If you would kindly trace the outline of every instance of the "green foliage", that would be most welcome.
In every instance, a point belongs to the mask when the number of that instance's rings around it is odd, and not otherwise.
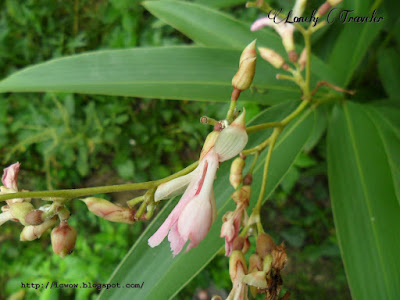
[[[244,10],[241,0],[195,1],[127,1],[76,1],[72,3],[40,1],[21,2],[9,0],[0,3],[0,75],[5,78],[0,84],[0,160],[3,166],[19,159],[23,164],[19,185],[29,189],[80,187],[157,179],[179,170],[197,158],[201,143],[209,129],[196,121],[204,114],[223,120],[227,105],[231,90],[230,80],[236,69],[240,50],[256,37],[258,45],[270,47],[285,55],[278,36],[268,28],[251,33],[248,27],[258,14],[256,8]],[[341,254],[353,299],[397,299],[400,294],[398,273],[400,244],[392,236],[399,229],[400,177],[400,113],[398,101],[400,22],[395,12],[399,5],[389,2],[352,0],[341,5],[355,10],[356,15],[369,15],[377,7],[379,15],[384,9],[386,23],[354,24],[334,24],[319,32],[313,40],[312,83],[322,80],[357,91],[356,95],[351,96],[321,88],[315,96],[318,106],[306,111],[283,132],[273,153],[266,195],[271,199],[263,210],[263,224],[276,240],[286,242],[291,262],[285,272],[285,285],[293,292],[293,299],[350,298],[339,254]],[[226,259],[218,254],[224,242],[219,236],[222,215],[233,206],[227,181],[229,162],[221,165],[216,184],[218,217],[206,239],[196,248],[173,259],[167,242],[150,250],[146,240],[162,222],[177,200],[169,201],[139,237],[144,225],[111,224],[88,213],[85,206],[78,201],[73,203],[71,223],[79,231],[76,254],[63,260],[53,255],[47,235],[39,241],[20,243],[16,241],[20,228],[9,222],[1,227],[0,297],[19,291],[21,282],[105,283],[114,268],[120,263],[110,280],[119,283],[145,282],[143,289],[112,289],[104,291],[100,298],[161,299],[173,297],[190,300],[198,288],[208,288],[212,279],[217,289],[230,290]],[[293,110],[300,94],[294,84],[275,80],[275,70],[259,58],[253,87],[240,98],[250,116],[256,116],[252,123],[280,120]],[[94,299],[97,291],[86,289],[43,290],[28,289],[25,299]],[[262,163],[257,164],[251,208],[261,185]],[[269,130],[252,134],[249,147],[256,145],[267,137]],[[137,194],[112,195],[112,201],[123,203]],[[274,1],[272,5],[288,11],[292,3]],[[309,1],[306,14],[319,5],[321,1]],[[326,184],[326,160],[328,165],[330,196]],[[357,104],[387,97],[395,100]],[[41,94],[15,94],[28,91],[45,92]],[[46,63],[15,71],[51,59]],[[329,195],[335,220],[333,225]],[[328,127],[327,146],[324,135]],[[191,103],[185,100],[209,101]],[[261,163],[266,154],[264,150],[260,158]],[[266,111],[264,105],[274,105]],[[175,102],[160,99],[184,100]],[[76,55],[91,50],[95,52]]]

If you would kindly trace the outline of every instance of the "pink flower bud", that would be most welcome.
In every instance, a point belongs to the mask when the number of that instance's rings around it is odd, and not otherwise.
[[[9,189],[11,189],[15,192],[18,191],[17,183],[17,179],[19,170],[20,164],[21,163],[17,162],[4,169],[4,172],[2,178],[2,182],[5,187]]]
[[[285,61],[283,57],[278,54],[278,53],[271,49],[266,47],[259,47],[258,49],[260,54],[262,58],[268,62],[273,66],[278,69],[279,69],[285,65]],[[287,64],[286,66],[286,70],[288,68]]]
[[[114,222],[133,224],[135,221],[135,216],[136,212],[134,209],[121,207],[108,201],[104,199],[92,197],[87,197],[89,198],[81,199],[87,206],[89,210],[94,214],[109,221]]]
[[[63,258],[67,255],[72,253],[73,249],[74,249],[77,235],[76,230],[67,223],[67,221],[62,221],[59,226],[54,228],[51,233],[51,240],[52,244],[53,252]]]

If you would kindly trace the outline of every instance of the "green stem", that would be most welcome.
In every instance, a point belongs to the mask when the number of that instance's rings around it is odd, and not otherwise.
[[[302,33],[303,34],[305,42],[306,54],[307,52],[306,59],[306,68],[305,66],[306,71],[305,82],[303,90],[304,98],[307,101],[311,99],[310,87],[311,69],[311,34],[307,31]]]
[[[140,183],[132,183],[117,185],[94,187],[89,188],[73,189],[50,191],[21,192],[0,195],[0,202],[10,199],[21,198],[36,198],[53,197],[70,199],[97,194],[109,193],[127,191],[135,190],[148,189],[154,188],[161,184],[169,181],[176,178],[187,174],[195,169],[198,165],[198,160],[184,169],[176,173],[164,178],[159,180]],[[47,200],[52,201],[52,198]]]
[[[268,122],[270,123],[265,123],[248,127],[247,126],[246,131],[248,134],[259,131],[266,129],[277,127],[281,126],[281,122]]]

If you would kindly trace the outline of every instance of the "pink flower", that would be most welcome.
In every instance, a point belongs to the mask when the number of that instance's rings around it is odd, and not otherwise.
[[[247,134],[244,127],[244,113],[220,133],[214,131],[207,138],[202,151],[199,164],[197,168],[184,178],[177,178],[159,186],[155,199],[157,201],[163,199],[165,195],[173,195],[175,190],[181,190],[183,185],[187,184],[187,187],[179,202],[158,230],[149,238],[148,242],[151,247],[157,246],[164,240],[167,235],[173,255],[176,256],[183,248],[186,243],[190,240],[186,250],[187,251],[196,246],[203,240],[209,231],[212,224],[216,217],[215,200],[213,190],[213,184],[220,162],[227,160],[235,156],[243,149],[247,142]]]
[[[5,187],[14,191],[15,192],[19,191],[18,190],[17,184],[17,180],[20,164],[21,163],[17,162],[4,169],[4,172],[2,178],[2,182]]]
[[[154,235],[148,241],[150,246],[154,247],[160,244],[168,234],[168,239],[171,244],[171,249],[174,256],[178,254],[186,243],[190,238],[190,242],[187,248],[189,250],[197,245],[207,234],[215,217],[215,200],[213,194],[213,183],[219,164],[218,157],[213,147],[204,157],[197,168],[193,172],[193,178],[178,204],[177,205]]]

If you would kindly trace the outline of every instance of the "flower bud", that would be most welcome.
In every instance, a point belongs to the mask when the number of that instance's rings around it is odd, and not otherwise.
[[[235,282],[242,281],[243,276],[247,273],[247,268],[245,259],[243,254],[241,251],[235,250],[237,251],[233,251],[230,257],[229,264],[229,272],[232,282]]]
[[[248,136],[245,127],[245,110],[243,110],[243,113],[237,117],[233,123],[222,131],[215,142],[215,150],[219,157],[219,161],[222,162],[231,159],[237,155],[243,150],[246,145],[248,140]]]
[[[44,220],[43,217],[43,211],[39,209],[35,209],[26,214],[25,218],[25,222],[29,225],[38,225],[42,224]]]
[[[192,172],[190,173],[171,180],[167,182],[160,184],[157,188],[154,195],[154,201],[156,202],[161,200],[168,199],[172,198],[183,193],[192,179],[194,174],[196,173]]]
[[[74,249],[77,235],[76,230],[67,223],[67,221],[62,221],[59,226],[54,228],[51,233],[51,240],[53,252],[63,258],[67,255],[72,253],[73,249]]]
[[[220,134],[220,131],[215,131],[215,130],[208,134],[204,143],[200,156],[200,162],[206,154],[215,146],[216,141],[218,138]]]
[[[253,254],[250,256],[249,263],[249,273],[251,273],[255,271],[260,271],[263,269],[263,265],[262,258],[257,254]]]
[[[307,59],[307,51],[305,47],[302,52],[298,61],[298,62],[300,66],[300,68],[302,71],[305,67]]]
[[[243,254],[246,254],[250,247],[250,242],[248,236],[244,239],[244,244],[242,250]]]
[[[245,240],[242,236],[238,236],[233,240],[233,244],[232,249],[233,251],[237,250],[242,251],[244,244]]]
[[[25,226],[20,235],[20,240],[23,241],[31,241],[39,238],[43,235],[42,234],[55,225],[57,221],[57,217],[52,218],[45,221],[41,224],[36,226],[28,225],[30,226]]]
[[[247,174],[246,174],[243,180],[243,185],[251,185],[253,178],[252,179],[252,175],[253,174],[249,173]]]
[[[262,257],[264,257],[269,254],[270,254],[272,250],[275,246],[275,244],[271,236],[265,233],[260,233],[257,238],[256,246],[256,250],[258,254]]]
[[[106,200],[99,198],[91,197],[87,197],[89,198],[81,199],[87,206],[89,210],[94,214],[100,217],[109,221],[114,222],[133,224],[135,220],[135,216],[136,212],[134,209],[121,207]]]
[[[31,203],[27,202],[17,202],[15,203],[11,203],[10,206],[10,211],[14,218],[18,219],[20,223],[24,225],[25,226],[29,225],[25,220],[25,216],[31,211],[35,208],[33,206]]]
[[[278,246],[275,247],[272,251],[272,267],[276,270],[282,270],[288,261],[288,260],[284,243],[282,241],[282,244]]]
[[[240,58],[239,68],[232,80],[232,86],[237,89],[241,91],[248,89],[250,86],[254,77],[256,64],[256,56],[255,45],[256,41],[255,40],[249,44],[243,51]]]
[[[259,47],[258,49],[260,54],[262,58],[268,62],[273,66],[278,69],[282,68],[286,70],[288,69],[288,66],[285,62],[284,58],[278,54],[278,53],[273,50],[269,48],[263,47]]]
[[[229,179],[232,186],[236,189],[240,184],[242,180],[242,172],[245,165],[245,161],[243,158],[239,157],[232,162],[230,171],[230,175]]]
[[[246,206],[248,206],[250,198],[251,192],[251,187],[249,186],[242,186],[239,190],[235,191],[231,196],[235,203],[239,205],[239,204],[243,204]]]
[[[2,178],[2,182],[5,187],[14,191],[15,192],[19,191],[18,190],[17,183],[18,172],[19,173],[20,164],[21,163],[17,162],[2,170],[4,171]]]

